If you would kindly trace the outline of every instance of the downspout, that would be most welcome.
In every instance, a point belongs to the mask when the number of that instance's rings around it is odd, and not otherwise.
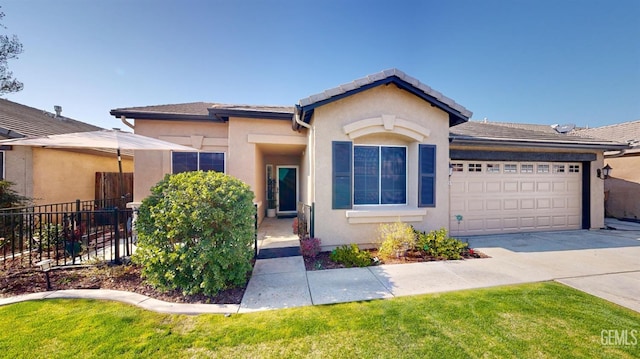
[[[300,119],[300,108],[297,104],[295,107],[294,114],[294,120],[297,125],[304,127],[308,129],[311,129],[311,126]]]
[[[122,115],[121,117],[120,115],[121,122],[130,128],[135,130],[135,126],[129,122],[127,120],[126,116]]]

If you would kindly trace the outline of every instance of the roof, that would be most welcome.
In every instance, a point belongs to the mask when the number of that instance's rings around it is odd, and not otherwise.
[[[111,110],[110,114],[117,117],[123,116],[135,119],[157,119],[182,120],[228,121],[229,116],[257,118],[267,118],[291,120],[293,113],[293,107],[281,106],[267,106],[247,105],[227,104],[208,102],[191,102],[193,103],[171,104],[139,107],[121,108]]]
[[[453,143],[480,144],[527,145],[532,146],[555,147],[593,148],[606,149],[623,149],[628,147],[627,144],[618,141],[606,140],[584,136],[579,136],[572,133],[568,134],[557,133],[555,130],[549,131],[545,128],[536,129],[538,125],[527,125],[531,128],[522,128],[519,126],[506,126],[502,124],[479,122],[472,121],[464,123],[450,128],[450,138]]]
[[[472,112],[427,85],[395,68],[376,73],[305,98],[301,99],[296,107],[302,121],[308,123],[315,108],[323,105],[378,86],[392,83],[402,89],[410,92],[416,95],[435,106],[448,113],[450,118],[450,126],[454,126],[458,124],[466,122],[472,116]]]
[[[535,131],[553,134],[557,134],[559,133],[556,129],[557,125],[537,124],[517,123],[495,122],[490,122],[492,121],[487,122],[483,121],[483,123],[487,123],[507,127],[516,128]],[[580,130],[577,128],[567,133],[575,134],[575,131]]]
[[[100,130],[103,128],[62,116],[57,116],[52,113],[20,104],[4,99],[0,99],[0,137],[9,138],[16,138],[30,136],[38,136]]]
[[[576,133],[580,136],[586,136],[612,141],[616,141],[628,143],[633,146],[640,146],[640,120],[634,121],[588,129],[582,129]]]

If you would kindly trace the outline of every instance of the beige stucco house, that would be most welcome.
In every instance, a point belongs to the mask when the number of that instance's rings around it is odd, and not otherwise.
[[[34,199],[34,204],[45,204],[71,202],[77,199],[86,200],[95,199],[96,172],[118,172],[118,166],[114,152],[93,150],[69,150],[20,146],[6,146],[0,146],[0,156],[1,178],[14,183],[13,189],[19,194]],[[4,99],[0,99],[0,139],[7,139],[99,130],[102,128],[65,117],[60,114],[61,109],[54,114]],[[130,173],[133,169],[133,159],[130,154],[123,157],[123,170]]]
[[[139,201],[149,194],[149,189],[167,173],[201,169],[223,171],[248,183],[255,192],[260,220],[267,210],[270,183],[274,183],[277,212],[282,215],[296,214],[298,202],[314,207],[314,236],[320,238],[325,248],[354,242],[365,246],[374,244],[378,223],[401,221],[409,223],[419,230],[447,228],[455,235],[604,227],[603,182],[596,178],[596,169],[603,167],[603,151],[627,147],[621,143],[491,124],[469,122],[472,113],[451,99],[399,70],[393,69],[371,75],[303,99],[291,107],[228,105],[205,102],[115,109],[110,114],[125,121],[134,119],[136,133],[194,147],[194,153],[157,153],[136,151],[134,200]]]
[[[606,214],[615,218],[636,220],[640,220],[640,120],[594,128],[581,130],[580,134],[612,141],[619,141],[627,143],[630,147],[620,150],[608,151],[604,153],[604,163],[612,168],[610,176],[604,182],[606,198],[605,205]]]

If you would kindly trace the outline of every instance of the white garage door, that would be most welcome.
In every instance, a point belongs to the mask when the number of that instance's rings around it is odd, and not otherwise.
[[[451,198],[450,207],[451,214],[450,231],[453,235],[460,234],[477,234],[510,233],[529,231],[581,229],[582,168],[580,163],[497,162],[469,161],[452,161],[452,171],[450,193]]]

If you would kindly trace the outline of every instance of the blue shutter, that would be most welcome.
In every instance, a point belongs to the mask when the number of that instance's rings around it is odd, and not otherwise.
[[[419,145],[419,172],[418,195],[418,207],[435,207],[435,199],[436,185],[435,180],[436,158],[436,147],[433,145]]]
[[[352,143],[344,141],[334,141],[332,144],[332,209],[348,209],[352,208]]]

